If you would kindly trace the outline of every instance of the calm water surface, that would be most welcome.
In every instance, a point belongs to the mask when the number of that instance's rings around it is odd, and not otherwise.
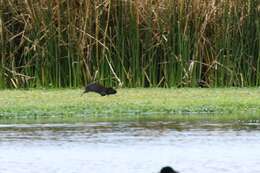
[[[69,124],[37,124],[27,125],[19,124],[0,125],[0,173],[104,173],[155,173],[159,171],[162,166],[170,165],[182,173],[219,173],[223,172],[228,173],[260,173],[260,124],[245,124],[241,125],[225,124],[185,124],[170,122],[132,122],[122,123],[117,123],[91,123]]]

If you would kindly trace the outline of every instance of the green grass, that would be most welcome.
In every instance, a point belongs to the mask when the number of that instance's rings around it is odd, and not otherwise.
[[[82,90],[77,89],[49,90],[4,90],[0,91],[0,118],[2,122],[13,121],[28,121],[28,119],[42,120],[48,122],[57,122],[62,119],[65,121],[79,121],[83,120],[90,121],[116,121],[149,120],[165,120],[188,121],[210,121],[214,120],[226,122],[236,120],[247,121],[256,121],[260,120],[260,89],[256,88],[247,89],[245,88],[201,89],[184,88],[180,89],[161,89],[157,88],[151,89],[118,89],[118,95],[101,97],[97,94],[93,93],[86,94],[81,97]]]

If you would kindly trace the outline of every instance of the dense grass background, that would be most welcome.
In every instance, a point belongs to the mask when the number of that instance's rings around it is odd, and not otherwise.
[[[211,86],[260,86],[260,7],[259,0],[174,0],[84,0],[80,1],[42,0],[0,0],[1,5],[0,12],[0,58],[1,62],[0,71],[0,88],[39,87],[77,87],[91,81],[98,80],[102,83],[109,85],[131,87],[153,87],[160,86],[164,87],[179,86],[197,86],[197,81],[202,81]]]

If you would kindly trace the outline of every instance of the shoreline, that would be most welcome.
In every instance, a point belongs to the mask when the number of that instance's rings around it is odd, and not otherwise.
[[[82,117],[87,121],[100,121],[105,119],[123,121],[129,119],[137,119],[134,117],[153,119],[168,119],[181,121],[206,120],[225,120],[229,121],[236,120],[255,121],[260,120],[260,88],[215,88],[211,89],[187,88],[174,88],[170,89],[158,88],[150,88],[148,89],[138,88],[132,89],[118,89],[118,94],[113,96],[100,96],[94,93],[88,93],[80,97],[82,90],[78,89],[44,89],[16,90],[0,90],[0,119],[36,119],[40,117],[44,118],[71,117]]]

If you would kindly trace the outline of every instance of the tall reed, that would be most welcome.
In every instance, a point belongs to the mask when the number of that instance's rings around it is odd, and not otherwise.
[[[225,0],[221,1],[213,0],[208,1],[202,0],[91,0],[76,1],[46,0],[37,1],[33,0],[0,0],[1,4],[0,15],[1,64],[0,71],[0,88],[39,87],[79,87],[88,82],[95,81],[109,85],[131,87],[165,87],[198,86],[198,81],[202,81],[206,84],[213,87],[236,86],[260,86],[260,5],[259,0]]]

